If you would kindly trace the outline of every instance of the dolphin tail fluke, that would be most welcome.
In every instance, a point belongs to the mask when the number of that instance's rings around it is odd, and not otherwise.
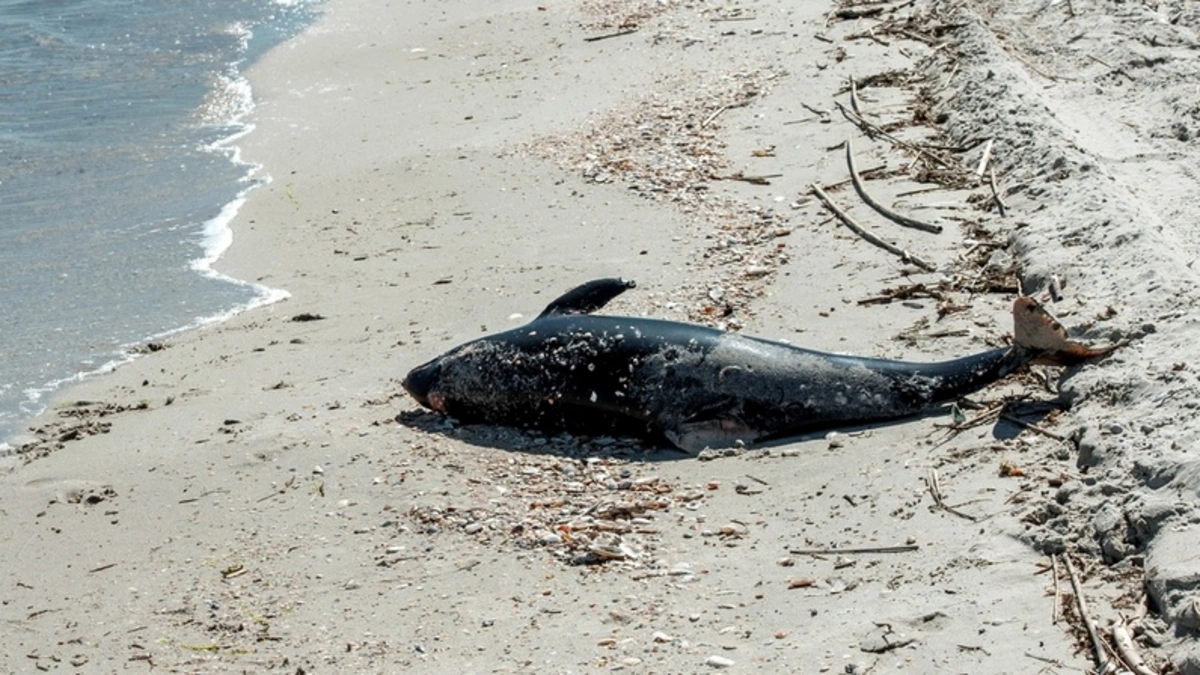
[[[1014,342],[1017,347],[1036,355],[1030,362],[1041,365],[1074,366],[1104,356],[1123,346],[1125,341],[1102,347],[1093,347],[1071,340],[1063,326],[1039,303],[1031,297],[1021,296],[1014,301],[1013,309],[1014,321]]]
[[[603,278],[587,282],[568,291],[551,302],[539,316],[582,314],[589,314],[600,309],[614,298],[629,289],[637,287],[635,281],[616,278]]]

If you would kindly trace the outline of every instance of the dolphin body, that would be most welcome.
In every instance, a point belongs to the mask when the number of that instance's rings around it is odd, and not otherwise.
[[[595,433],[664,437],[684,451],[734,446],[833,426],[906,417],[972,393],[1030,363],[1075,364],[1112,350],[1092,350],[1067,340],[1065,330],[1031,298],[1021,297],[1014,304],[1016,344],[948,361],[917,363],[826,353],[696,325],[662,320],[592,314],[635,283],[612,278],[587,282],[553,301],[536,319],[522,327],[472,340],[410,371],[402,385],[420,405],[467,422]]]

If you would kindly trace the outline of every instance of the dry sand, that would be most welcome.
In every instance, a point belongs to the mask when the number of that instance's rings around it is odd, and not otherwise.
[[[290,290],[291,299],[179,337],[124,368],[66,391],[6,461],[0,500],[0,617],[8,632],[0,670],[80,672],[693,672],[720,669],[777,672],[1076,672],[1098,667],[1066,570],[1076,570],[1099,643],[1125,623],[1153,671],[1200,673],[1198,501],[1196,287],[1197,113],[1196,12],[1188,3],[923,2],[862,17],[817,3],[543,2],[380,3],[332,0],[314,29],[270,54],[250,73],[260,109],[243,151],[272,177],[240,213],[222,272]],[[1086,338],[1133,341],[1110,360],[1065,373],[1060,396],[1029,375],[977,395],[984,407],[1007,400],[1006,416],[967,409],[975,424],[952,433],[949,413],[694,459],[647,442],[466,427],[418,410],[397,385],[406,370],[459,342],[524,321],[560,292],[586,279],[613,274],[640,282],[612,311],[705,322],[817,348],[911,359],[953,357],[1004,342],[1015,284],[1041,297],[1062,293],[1050,309]],[[849,138],[875,198],[946,229],[938,235],[903,229],[868,210],[845,184],[844,139]],[[809,193],[814,181],[866,226],[937,267],[928,273],[850,234]],[[834,104],[849,107],[852,76],[864,119],[905,142],[866,137]],[[1008,211],[1001,217],[987,185],[972,174],[986,152]]]

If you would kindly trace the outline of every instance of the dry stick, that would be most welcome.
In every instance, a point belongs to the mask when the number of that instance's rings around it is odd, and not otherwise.
[[[935,40],[918,34],[906,29],[903,29],[895,32],[912,40],[920,42],[931,46],[935,44]]]
[[[1135,675],[1157,675],[1154,671],[1147,666],[1136,650],[1130,634],[1122,622],[1113,626],[1112,633],[1113,642],[1120,657]]]
[[[873,41],[882,46],[890,46],[891,43],[875,35],[874,32],[875,28],[873,27],[862,32],[846,36],[844,39],[847,41],[852,41],[862,39],[868,39]]]
[[[994,168],[994,167],[989,170],[989,180],[993,198],[1001,217],[1006,217],[1007,213],[1007,209],[998,191]]]
[[[1064,76],[1056,76],[1046,72],[1037,67],[1023,55],[1013,48],[1007,52],[1019,61],[1032,70],[1045,78],[1055,82],[1062,81],[1077,81],[1073,78]]]
[[[1054,593],[1054,603],[1052,615],[1052,623],[1057,624],[1059,620],[1060,606],[1060,591],[1059,582],[1060,576],[1057,556],[1051,555],[1053,573]]]
[[[729,105],[723,105],[702,122],[699,129],[704,129],[719,116],[729,109]]]
[[[770,179],[782,177],[782,174],[746,175],[740,172],[726,176],[713,176],[718,180],[726,180],[741,181],[757,185],[770,185]]]
[[[637,32],[637,29],[625,29],[617,32],[584,38],[584,42],[594,42],[616,37],[627,35]]]
[[[986,170],[991,155],[994,139],[989,139],[986,144],[979,164],[976,170],[976,177],[981,180]]]
[[[853,154],[851,141],[848,137],[845,144],[846,150],[846,159],[851,179],[856,191],[866,204],[885,217],[903,226],[938,234],[944,230],[941,226],[923,222],[893,211],[874,200],[866,191],[857,172]]]
[[[1008,414],[1002,414],[999,416],[1005,420],[1029,430],[1043,435],[1056,440],[1063,441],[1065,437],[1059,434],[1027,422]]]
[[[829,196],[823,191],[819,185],[814,183],[811,187],[812,192],[848,227],[862,238],[878,247],[882,248],[906,261],[910,262],[923,269],[931,272],[936,271],[936,267],[921,258],[884,241],[866,230],[835,204]]]
[[[922,147],[898,138],[879,127],[865,120],[860,116],[847,109],[840,102],[834,101],[835,105],[849,121],[860,127],[868,136],[879,136],[899,147],[909,150],[917,155],[926,157],[942,165],[955,170],[966,172],[965,168]]]
[[[829,117],[829,111],[820,110],[806,103],[802,102],[800,104],[806,109],[824,119]]]
[[[862,118],[863,114],[859,105],[857,94],[857,88],[854,77],[850,75],[849,79],[850,91],[850,99],[852,110]]]
[[[950,187],[942,185],[938,185],[936,186],[928,187],[911,190],[899,193],[897,193],[896,197],[903,197],[930,192],[952,189]]]
[[[1087,58],[1108,68],[1112,71],[1127,78],[1130,82],[1136,82],[1135,78],[1127,73],[1124,69],[1114,67],[1101,59],[1092,55],[1088,54]]]
[[[887,169],[887,164],[872,167],[865,169],[860,172],[860,176],[866,176],[869,174],[873,174]],[[853,181],[849,178],[837,182],[823,185],[823,189],[828,190],[837,189]]]
[[[824,548],[804,549],[789,549],[789,553],[796,555],[818,555],[851,554],[888,553],[910,552],[919,550],[919,544],[904,545],[879,547]]]
[[[977,522],[977,518],[968,514],[961,512],[945,503],[942,493],[938,473],[936,469],[930,469],[929,487],[932,495],[937,506],[950,513],[968,520],[972,522]]]
[[[1099,638],[1087,607],[1078,578],[1069,555],[1062,555],[1070,579],[1075,596],[1078,611],[1082,622],[1091,642],[1095,655],[1099,673],[1107,672],[1108,664],[1103,644]]]

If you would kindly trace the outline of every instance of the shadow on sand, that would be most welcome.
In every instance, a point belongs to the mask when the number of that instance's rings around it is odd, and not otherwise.
[[[593,456],[613,456],[652,462],[692,459],[697,455],[677,449],[664,438],[633,435],[580,435],[486,424],[464,424],[440,414],[422,409],[410,409],[399,413],[394,419],[401,425],[430,434],[441,435],[475,446],[536,455],[551,455],[574,458]],[[927,418],[949,418],[951,406],[940,406],[910,417],[855,424],[827,426],[757,442],[752,447],[757,450],[773,449],[792,444],[820,439],[832,431],[849,434],[860,431],[883,428]],[[992,428],[991,437],[997,440],[1012,439],[1026,431],[1026,426],[1010,420],[1018,420],[1028,425],[1039,425],[1062,406],[1053,402],[1008,401],[996,417],[988,416]],[[941,425],[949,433],[942,442],[951,440],[955,434],[949,425]],[[730,454],[738,453],[739,449],[731,449]]]

